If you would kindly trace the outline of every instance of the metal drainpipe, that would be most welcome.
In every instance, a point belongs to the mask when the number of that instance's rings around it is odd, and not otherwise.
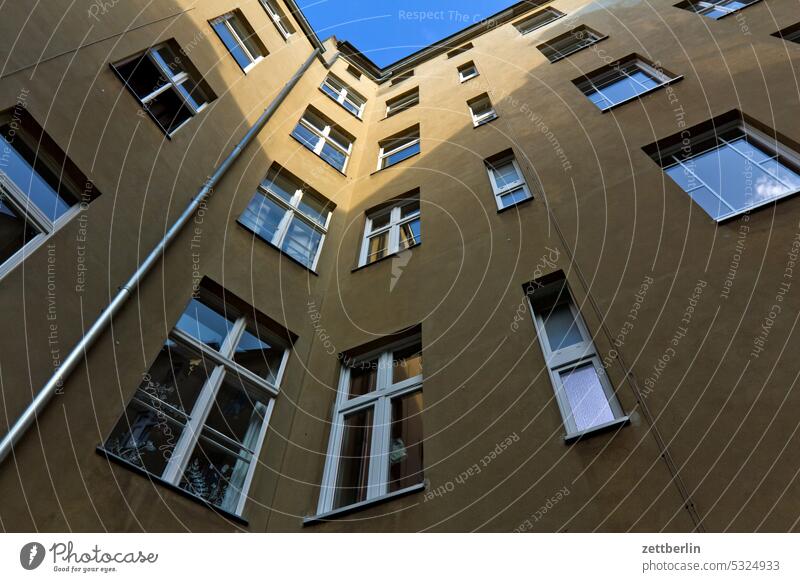
[[[141,281],[163,255],[166,249],[189,221],[200,206],[211,194],[214,188],[242,152],[269,120],[320,52],[316,47],[310,55],[236,146],[214,172],[158,244],[149,254],[126,283],[121,286],[117,294],[85,334],[79,343],[73,348],[60,366],[9,430],[0,443],[0,465],[4,461],[49,402],[58,388],[81,361],[95,342],[103,333],[117,313],[130,297]]]

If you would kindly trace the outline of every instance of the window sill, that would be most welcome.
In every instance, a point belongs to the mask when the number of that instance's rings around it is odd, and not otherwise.
[[[302,146],[304,150],[315,156],[342,176],[346,177],[345,173],[324,158],[308,148],[306,144],[292,134],[290,134],[292,138]],[[349,155],[347,160],[349,163]]]
[[[409,247],[394,253],[388,254],[380,258],[370,262],[355,267],[350,271],[353,273],[381,262],[391,258],[395,258],[400,254],[407,251],[414,249],[420,246],[422,242],[419,242]]]
[[[378,497],[360,502],[313,516],[308,516],[303,519],[303,527],[313,525],[341,517],[344,515],[354,512],[359,511],[386,501],[398,498],[424,490],[426,486],[425,481],[400,490],[382,495]]]
[[[116,464],[141,475],[153,483],[158,484],[193,501],[203,506],[224,518],[245,526],[249,526],[249,522],[239,515],[232,513],[210,504],[204,499],[184,489],[166,481],[129,462],[124,460],[110,452],[105,450],[102,446],[98,445],[96,449],[97,454]]]
[[[259,239],[278,252],[283,256],[315,276],[319,276],[316,271],[284,251],[257,233],[253,231],[248,227],[237,220],[236,224],[248,232],[252,236]]]
[[[600,109],[601,113],[606,113],[633,101],[639,100],[644,97],[667,86],[675,83],[683,79],[683,74],[668,80],[637,95],[615,104],[605,109]]]
[[[380,168],[372,172],[369,176],[372,176],[383,171],[394,167],[408,160],[420,155],[422,151],[420,151],[391,165]]]
[[[564,437],[564,444],[571,444],[585,438],[620,428],[630,423],[630,417],[626,415],[622,417],[606,423],[578,432],[566,434]]]
[[[548,59],[552,65],[553,64],[565,59],[586,49],[595,45],[610,37],[606,35],[599,38],[592,43],[588,45],[582,47],[578,49],[562,55],[557,58],[553,60]]]

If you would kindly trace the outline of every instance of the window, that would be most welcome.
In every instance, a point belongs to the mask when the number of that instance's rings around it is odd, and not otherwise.
[[[243,213],[237,221],[266,241],[279,249],[311,270],[316,268],[332,213],[332,203],[308,187],[277,164],[273,164],[265,180],[260,184],[256,193]]]
[[[399,75],[393,79],[390,84],[395,85],[400,83],[414,76],[414,70],[410,70]]]
[[[689,0],[676,5],[677,7],[704,15],[713,19],[718,19],[722,17],[746,7],[758,1],[759,0]]]
[[[473,61],[471,61],[458,67],[458,71],[460,82],[462,83],[467,81],[480,75]]]
[[[800,43],[800,22],[787,28],[773,34],[772,36],[786,40],[791,42]]]
[[[4,275],[17,265],[50,235],[78,213],[82,202],[87,203],[95,197],[93,186],[43,132],[30,115],[19,106],[0,115],[0,276]]]
[[[295,31],[289,20],[279,6],[277,0],[259,0],[265,10],[272,20],[278,30],[285,39],[288,39]]]
[[[236,10],[214,19],[210,23],[230,53],[244,72],[248,71],[256,64],[263,59],[267,52],[250,26],[246,21],[240,11]]]
[[[330,75],[325,80],[321,87],[322,91],[356,117],[361,118],[362,116],[366,100],[361,96],[334,76]]]
[[[320,114],[309,108],[298,123],[292,134],[297,140],[340,172],[344,173],[352,150],[353,137],[333,126],[332,122],[326,119]]]
[[[358,69],[353,65],[348,65],[347,68],[347,72],[356,79],[359,80],[361,79],[362,75],[359,69]]]
[[[138,55],[112,65],[114,70],[148,113],[169,137],[216,98],[174,41],[170,40]]]
[[[520,168],[512,152],[508,151],[493,157],[485,161],[491,186],[495,196],[497,206],[499,210],[513,206],[532,197]]]
[[[472,43],[468,43],[464,45],[448,52],[446,57],[449,59],[453,58],[470,50],[474,47]]]
[[[387,100],[386,103],[386,117],[389,117],[401,111],[417,105],[419,102],[419,88],[417,87],[412,90]]]
[[[423,433],[422,420],[423,398],[422,390],[423,376],[421,344],[418,336],[401,341],[379,353],[372,353],[356,358],[344,358],[347,364],[342,368],[319,504],[319,513],[347,507],[392,493],[398,493],[423,483]]]
[[[537,46],[537,48],[547,57],[550,62],[556,62],[566,57],[598,42],[608,37],[606,37],[586,26],[582,25]]]
[[[421,230],[419,192],[413,195],[402,198],[371,212],[367,213],[364,238],[360,255],[359,266],[369,264],[385,257],[413,247],[421,243]]]
[[[565,14],[553,8],[548,7],[514,23],[514,25],[523,36],[552,22],[566,15]]]
[[[747,210],[775,201],[800,190],[800,154],[778,141],[771,131],[762,132],[738,112],[733,112],[705,124],[692,128],[682,135],[676,135],[646,147],[645,150],[686,193],[707,213],[718,222]]]
[[[467,102],[472,118],[474,127],[477,127],[497,118],[497,115],[494,109],[488,94],[486,93],[474,98]]]
[[[417,154],[420,152],[420,134],[419,125],[398,134],[382,141],[379,144],[380,149],[378,163],[378,170],[383,169],[396,164]]]
[[[600,109],[604,111],[637,98],[680,78],[661,69],[657,69],[652,65],[634,55],[626,58],[613,65],[598,70],[580,79],[573,81],[584,94]]]
[[[191,300],[103,447],[105,452],[230,513],[241,514],[259,454],[288,353],[284,342],[263,323],[244,313],[252,313],[252,309],[237,310],[202,288],[199,296]]]
[[[565,279],[561,278],[548,284],[534,283],[528,285],[528,293],[538,337],[566,430],[568,440],[586,431],[601,428],[627,420],[601,363],[592,339],[579,312],[571,299]]]

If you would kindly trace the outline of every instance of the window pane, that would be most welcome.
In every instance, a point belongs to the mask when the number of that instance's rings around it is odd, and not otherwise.
[[[602,97],[612,104],[616,104],[631,98],[647,90],[630,78],[624,77],[618,80],[601,87]],[[651,86],[656,86],[653,82]]]
[[[492,168],[497,186],[499,190],[503,190],[508,187],[521,181],[521,177],[514,164],[510,162]]]
[[[404,205],[401,208],[401,218],[404,218],[413,214],[419,213],[420,209],[420,202],[417,200]]]
[[[614,415],[593,364],[584,364],[568,371],[560,373],[563,388],[570,406],[573,419],[577,430],[581,431],[614,420]]]
[[[251,60],[242,48],[237,40],[227,27],[225,21],[218,21],[213,26],[228,50],[237,62],[241,68],[246,68],[251,62]]]
[[[339,170],[343,171],[346,163],[347,157],[345,154],[333,146],[326,142],[320,155],[325,160]]]
[[[389,452],[389,478],[388,491],[392,492],[423,482],[423,445],[422,412],[423,400],[421,391],[392,399],[392,419]]]
[[[389,233],[387,231],[380,234],[373,236],[368,239],[367,262],[372,262],[384,257],[388,254],[388,243]]]
[[[716,149],[697,156],[688,161],[687,165],[714,191],[722,195],[726,202],[737,210],[780,196],[795,189],[784,185],[754,163],[726,144]],[[797,175],[789,170],[788,175],[791,185],[795,179],[800,181]],[[777,169],[777,165],[773,164],[771,169]]]
[[[371,360],[356,365],[350,368],[350,382],[348,398],[352,398],[373,392],[376,388],[377,384],[377,360]]]
[[[2,147],[0,151],[0,168],[8,177],[30,200],[42,212],[50,219],[54,221],[64,214],[72,205],[72,195],[66,191],[66,186],[61,183],[59,176],[45,165],[41,155],[30,148],[17,137],[9,136],[7,125],[0,132]]]
[[[328,203],[324,200],[310,192],[306,191],[303,195],[298,206],[301,211],[320,225],[324,227],[327,221],[329,210]]]
[[[169,44],[165,44],[152,51],[153,57],[167,70],[174,76],[182,72],[185,72],[180,56],[175,52]]]
[[[373,418],[373,409],[372,407],[344,416],[344,428],[333,505],[334,509],[362,501],[366,499],[368,482]]]
[[[38,231],[23,218],[21,214],[15,211],[12,207],[8,205],[2,194],[0,194],[0,265],[4,262],[38,234]]]
[[[169,339],[162,349],[140,385],[136,396],[149,402],[158,409],[168,411],[172,415],[176,414],[160,403],[167,404],[189,416],[201,391],[214,367],[212,363],[204,361],[201,356]]]
[[[262,183],[263,187],[288,203],[290,203],[300,186],[286,175],[271,169],[266,179]]]
[[[520,187],[499,197],[500,201],[500,207],[505,208],[526,200],[530,197],[524,187]]]
[[[347,99],[342,103],[345,108],[352,113],[357,116],[360,114],[360,106],[354,103]]]
[[[420,152],[420,143],[418,141],[412,145],[403,149],[384,158],[384,168],[400,162]]]
[[[262,56],[262,52],[256,41],[254,34],[250,32],[244,24],[238,17],[234,16],[229,22],[241,41],[250,53],[253,59]]]
[[[234,361],[246,368],[258,376],[267,380],[273,384],[276,380],[278,371],[283,358],[284,349],[280,347],[271,345],[262,338],[249,330],[245,330],[238,344],[233,357]]]
[[[152,60],[148,57],[145,52],[139,57],[135,58],[125,64],[115,65],[117,71],[123,78],[127,85],[141,101],[150,94],[168,82],[160,70]]]
[[[583,339],[568,303],[560,303],[554,307],[547,313],[542,314],[548,341],[551,351],[556,351],[582,342]]]
[[[254,232],[267,241],[272,242],[282,220],[288,211],[275,202],[257,192],[251,200],[248,206],[240,217],[239,222]]]
[[[387,211],[371,216],[371,230],[373,231],[378,229],[384,227],[389,224],[391,215],[391,210],[387,210]]]
[[[339,96],[339,91],[332,87],[329,80],[322,85],[322,90],[334,100],[338,100]]]
[[[215,350],[219,350],[225,338],[228,334],[232,326],[232,322],[217,311],[205,305],[196,299],[192,299],[178,322],[176,328],[181,330]]]
[[[315,133],[303,125],[302,124],[298,124],[292,134],[296,138],[308,148],[313,151],[320,139]]]
[[[215,430],[253,452],[257,445],[258,438],[265,420],[269,399],[266,395],[244,389],[241,383],[236,382],[236,378],[231,376],[230,380],[223,383],[215,399],[206,421],[206,426]]]
[[[234,451],[216,440],[207,431],[203,431],[189,461],[180,485],[184,489],[229,512],[235,512],[252,456],[248,451],[241,449]]]
[[[399,249],[401,250],[409,248],[421,242],[421,222],[419,218],[401,225],[400,226],[400,232]]]
[[[162,475],[183,430],[184,426],[163,412],[154,410],[133,399],[104,445],[105,450],[118,457],[157,476]]]
[[[282,245],[282,250],[292,257],[310,268],[312,268],[321,240],[322,234],[314,229],[299,218],[294,217]]]
[[[392,382],[397,383],[423,374],[422,364],[422,353],[420,344],[415,344],[394,352],[393,357],[393,363]]]
[[[171,88],[164,91],[147,103],[146,107],[151,114],[155,117],[167,133],[171,133],[187,120],[192,117],[193,113],[178,95],[175,89]]]

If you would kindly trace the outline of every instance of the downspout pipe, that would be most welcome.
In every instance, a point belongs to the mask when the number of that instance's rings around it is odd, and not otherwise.
[[[215,187],[248,145],[267,123],[321,51],[316,47],[311,54],[239,142],[208,179],[183,212],[167,231],[162,239],[147,256],[127,282],[119,288],[118,292],[47,382],[38,393],[0,442],[0,465],[5,460],[50,401],[58,389],[86,355],[92,346],[110,324],[113,318],[133,294],[142,280],[163,256],[167,248],[191,219],[200,206],[209,198]]]

